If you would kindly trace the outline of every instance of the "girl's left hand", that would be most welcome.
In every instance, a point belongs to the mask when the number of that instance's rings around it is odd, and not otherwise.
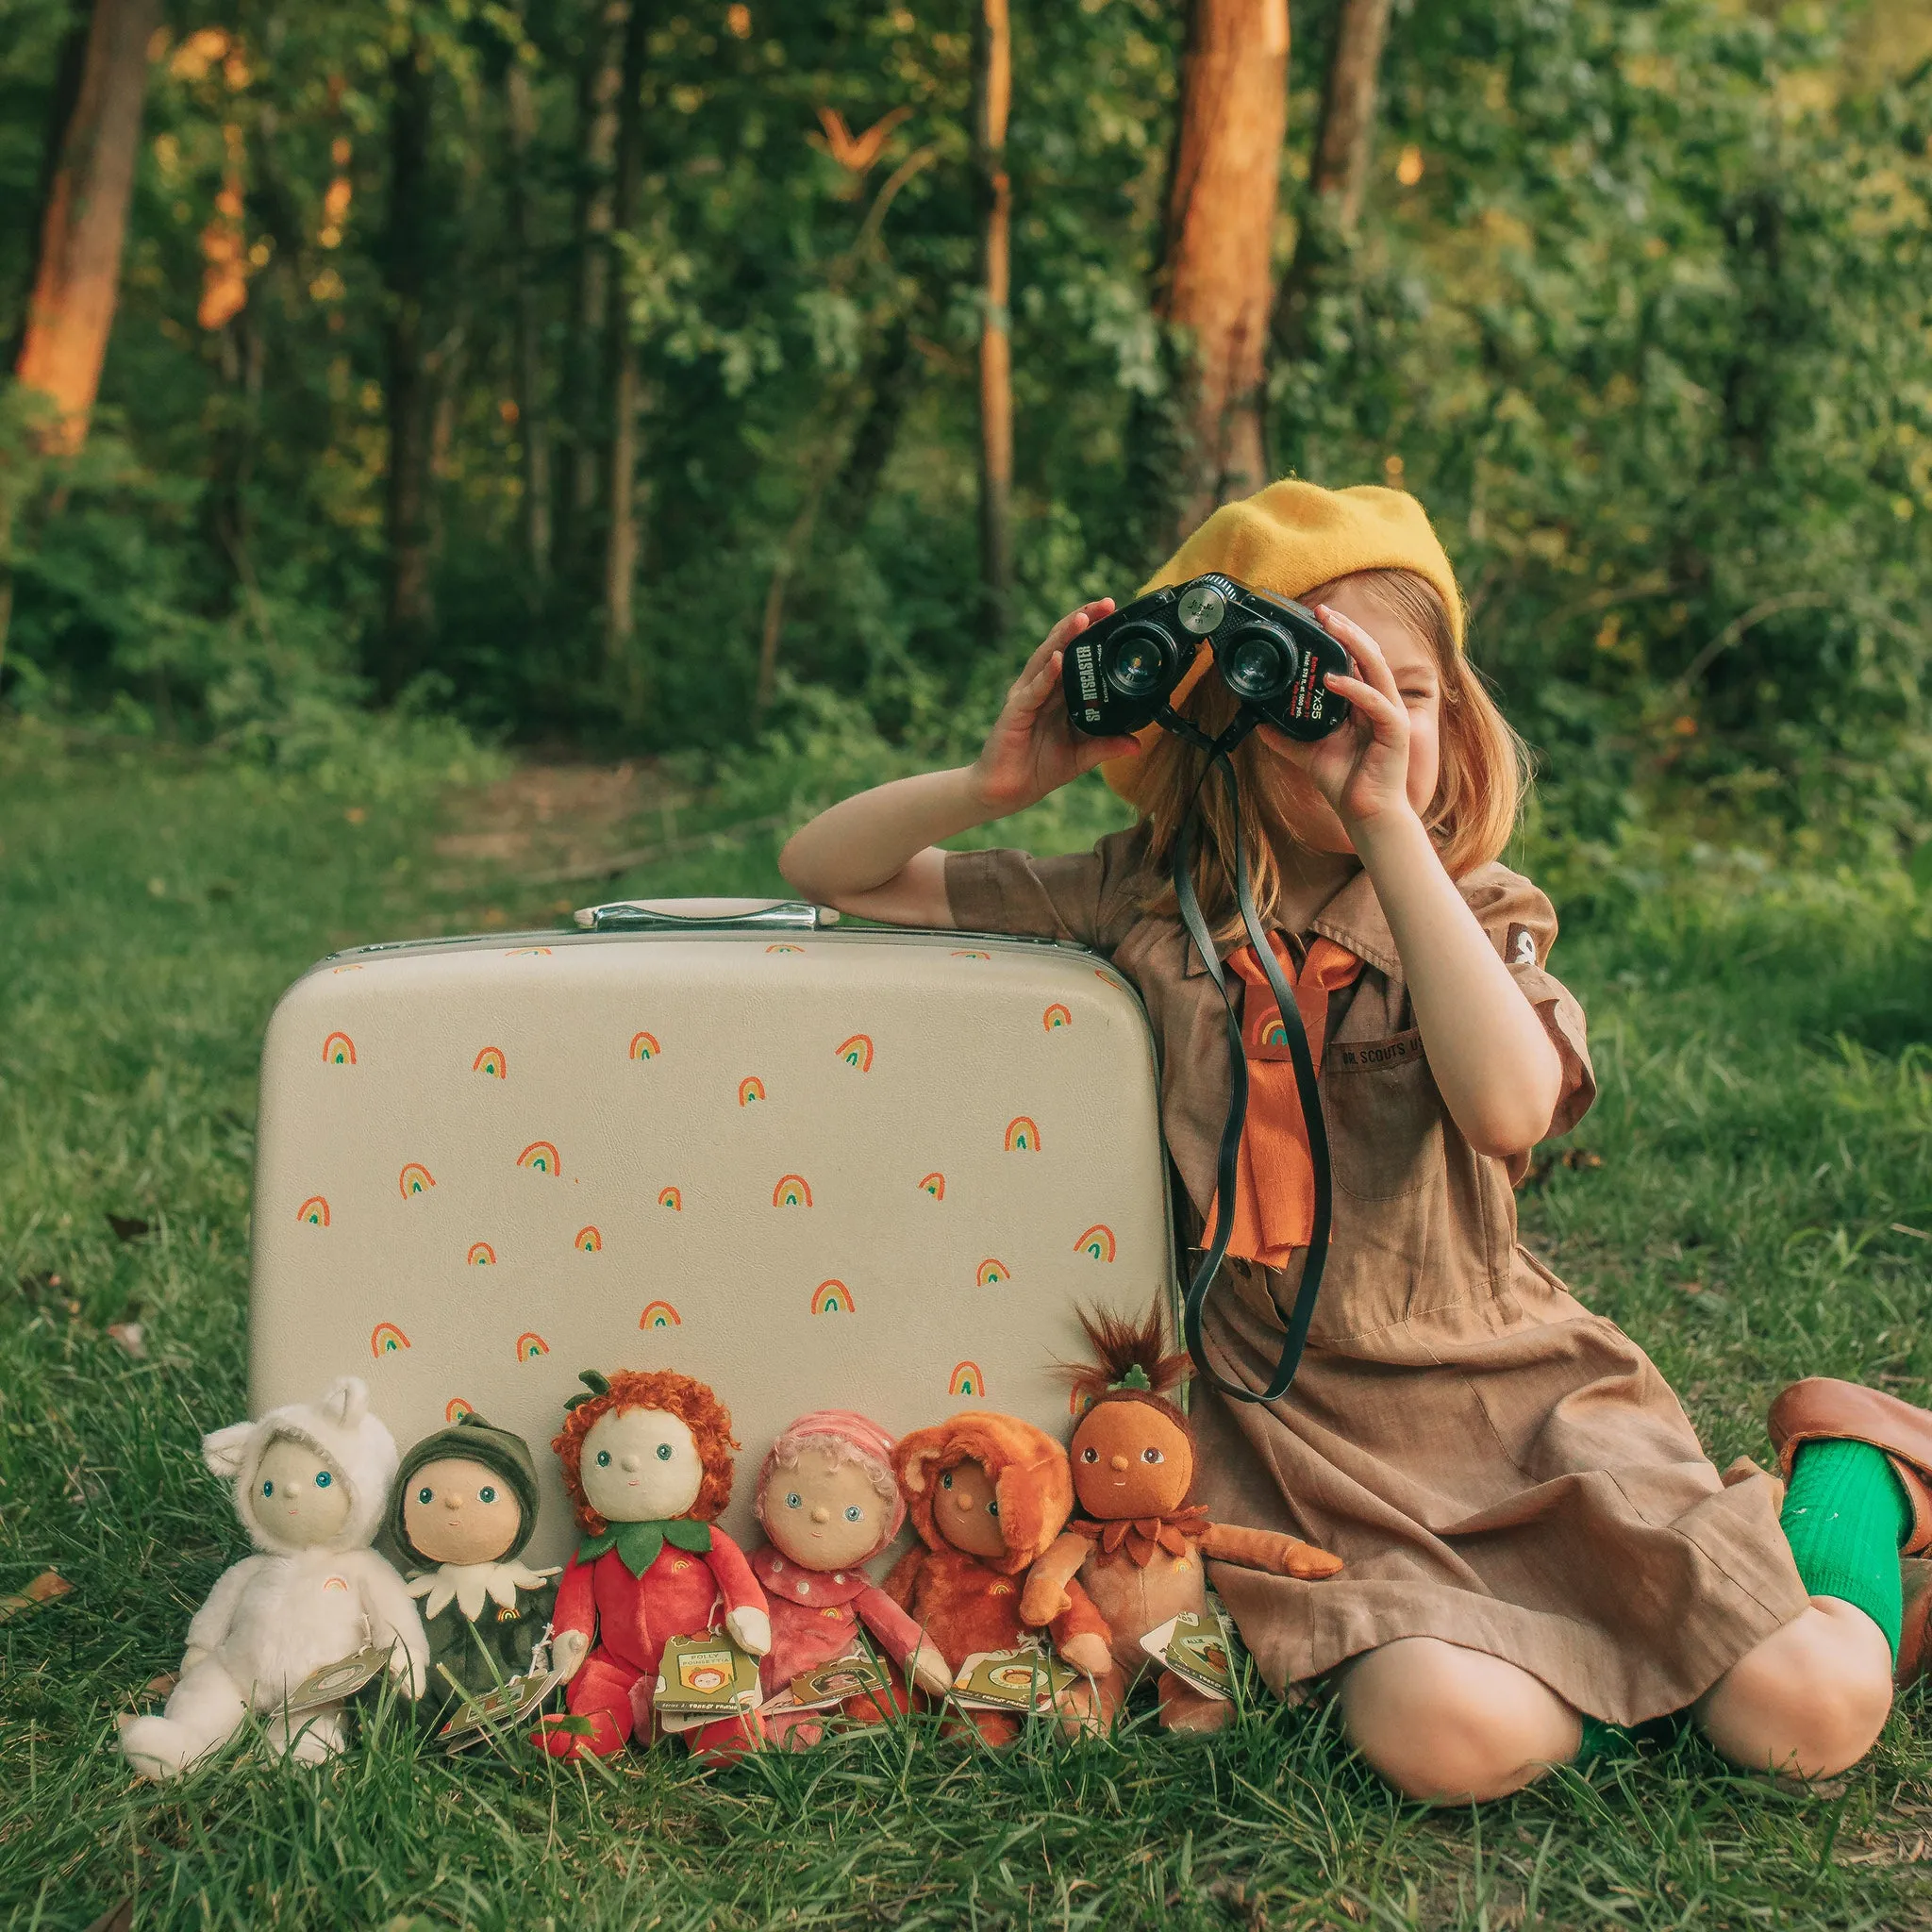
[[[1314,611],[1328,633],[1348,650],[1359,675],[1329,675],[1326,687],[1351,705],[1349,722],[1322,740],[1307,743],[1271,733],[1271,741],[1291,760],[1304,770],[1351,834],[1386,815],[1411,809],[1407,790],[1410,727],[1407,710],[1380,645],[1364,628],[1328,605],[1317,605]]]

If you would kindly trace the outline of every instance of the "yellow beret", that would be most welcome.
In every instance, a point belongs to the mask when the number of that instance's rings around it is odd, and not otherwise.
[[[1367,484],[1335,491],[1286,478],[1245,499],[1218,508],[1141,589],[1141,595],[1216,571],[1252,588],[1296,600],[1317,587],[1357,573],[1384,569],[1405,569],[1424,578],[1442,599],[1458,649],[1464,639],[1465,611],[1451,564],[1419,501],[1405,491]],[[1108,760],[1100,769],[1112,790],[1131,801],[1135,758]],[[1211,660],[1211,647],[1201,652],[1171,700],[1179,704]],[[1150,724],[1140,735],[1143,745],[1161,727]]]

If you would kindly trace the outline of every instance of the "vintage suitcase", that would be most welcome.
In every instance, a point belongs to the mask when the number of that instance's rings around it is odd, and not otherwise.
[[[1080,1354],[1076,1302],[1137,1309],[1172,1284],[1173,1259],[1152,1041],[1138,998],[1108,964],[1077,947],[964,933],[837,929],[835,915],[802,906],[687,901],[580,913],[586,930],[369,946],[323,960],[278,1003],[264,1042],[252,1236],[251,1391],[254,1409],[312,1396],[335,1374],[359,1372],[403,1447],[470,1407],[529,1439],[541,1467],[580,1369],[675,1367],[708,1381],[729,1407],[742,1451],[728,1529],[745,1534],[757,1464],[780,1427],[815,1407],[858,1408],[895,1433],[981,1404],[1064,1430],[1071,1401],[1055,1365]],[[558,1561],[572,1536],[560,1485],[550,1483],[532,1560]]]

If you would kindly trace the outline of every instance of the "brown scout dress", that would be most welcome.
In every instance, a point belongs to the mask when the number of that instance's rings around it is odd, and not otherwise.
[[[1517,1243],[1513,1176],[1503,1160],[1475,1154],[1443,1107],[1413,1021],[1403,968],[1370,878],[1357,873],[1311,923],[1366,962],[1357,985],[1334,993],[1321,1080],[1336,1191],[1330,1255],[1306,1356],[1290,1394],[1272,1406],[1197,1401],[1198,1497],[1221,1522],[1279,1529],[1336,1553],[1348,1567],[1333,1579],[1309,1583],[1215,1564],[1212,1576],[1268,1681],[1278,1690],[1393,1640],[1428,1635],[1515,1662],[1582,1711],[1625,1725],[1683,1707],[1808,1602],[1777,1521],[1774,1485],[1758,1474],[1726,1488],[1662,1376],[1628,1336],[1575,1301],[1552,1272]],[[1105,953],[1141,993],[1161,1056],[1163,1124],[1194,1241],[1213,1194],[1215,1154],[1229,1097],[1221,1000],[1176,920],[1145,914],[1144,830],[1107,837],[1092,852],[1040,860],[1011,849],[949,855],[944,879],[959,928],[1047,936]],[[1543,966],[1557,926],[1550,903],[1531,882],[1492,862],[1461,878],[1457,888],[1548,1028],[1563,1060],[1564,1089],[1550,1133],[1567,1133],[1595,1097],[1581,1006]],[[1259,1390],[1275,1362],[1299,1274],[1229,1260],[1210,1293],[1205,1333],[1224,1374]]]

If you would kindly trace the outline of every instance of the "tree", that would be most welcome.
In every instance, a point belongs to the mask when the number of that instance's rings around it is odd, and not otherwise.
[[[637,356],[631,341],[629,306],[618,261],[611,262],[608,329],[606,346],[609,420],[604,592],[606,666],[614,685],[637,687],[637,668],[630,651],[633,628],[633,600],[639,543],[636,497],[640,386]],[[642,92],[645,47],[650,17],[649,0],[629,0],[622,44],[611,233],[628,237],[638,218],[642,167]]]
[[[1010,327],[1010,182],[1004,158],[1011,92],[1011,51],[1008,0],[980,0],[974,20],[972,119],[974,170],[980,198],[980,296],[982,307],[978,358],[980,582],[984,625],[993,639],[1005,637],[1012,580],[1010,509],[1013,466]]]
[[[550,575],[552,515],[549,428],[544,410],[538,296],[535,284],[534,232],[528,180],[535,124],[535,108],[529,71],[519,45],[511,50],[504,70],[504,105],[508,144],[505,187],[513,285],[515,392],[523,459],[523,537],[534,585],[542,587]]]

